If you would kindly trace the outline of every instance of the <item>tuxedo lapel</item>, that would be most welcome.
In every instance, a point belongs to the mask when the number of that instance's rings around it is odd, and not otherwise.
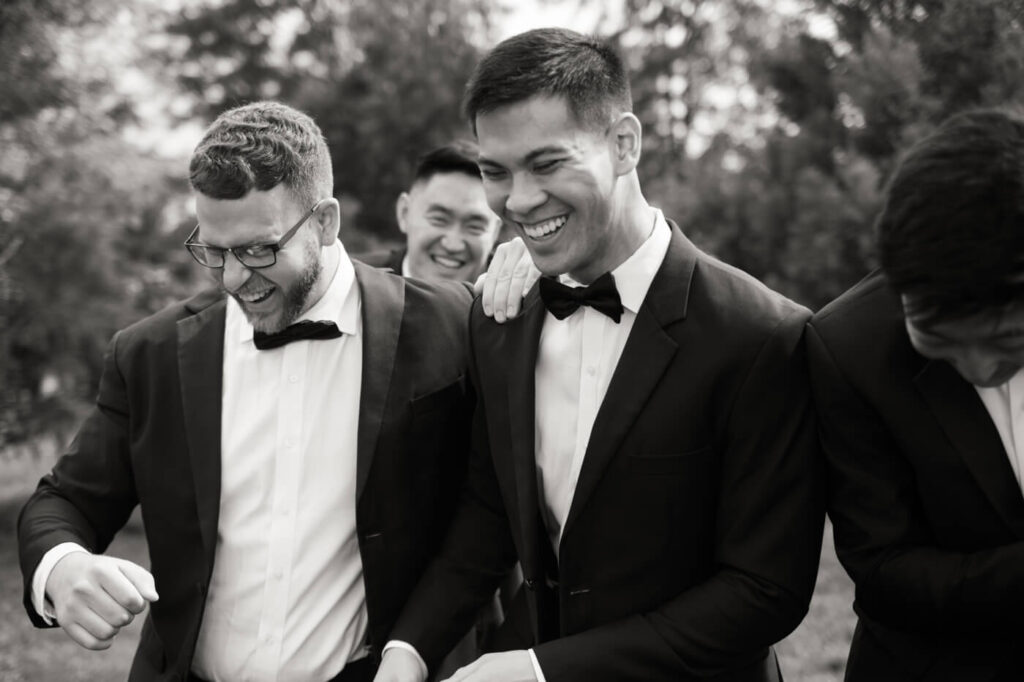
[[[918,389],[946,435],[1000,516],[1016,536],[1024,539],[1024,498],[1010,465],[1001,439],[987,411],[973,387],[961,378],[949,364],[943,361],[929,361],[915,379]]]
[[[519,513],[520,530],[523,540],[520,559],[526,570],[536,570],[543,565],[539,552],[539,542],[548,540],[541,538],[540,512],[535,454],[535,371],[540,335],[547,309],[540,302],[539,287],[534,286],[524,301],[523,314],[509,324],[503,333],[509,344],[507,357],[511,359],[508,371],[508,406],[512,454],[515,474],[515,487]]]
[[[185,434],[191,464],[199,524],[207,567],[212,566],[216,544],[221,482],[221,434],[223,351],[226,300],[220,295],[204,294],[189,302],[186,307],[196,313],[179,321],[177,325],[179,381],[181,386]]]
[[[404,307],[404,283],[402,279],[358,262],[353,262],[360,289],[363,333],[362,354],[362,373],[360,397],[357,455],[357,477],[356,500],[360,497],[365,486],[373,460],[384,416],[387,395],[393,373]]]
[[[672,238],[664,260],[639,311],[594,422],[563,534],[567,534],[600,480],[605,469],[619,448],[678,349],[677,342],[664,330],[668,325],[685,318],[691,280],[696,263],[697,249],[682,234],[671,222]]]

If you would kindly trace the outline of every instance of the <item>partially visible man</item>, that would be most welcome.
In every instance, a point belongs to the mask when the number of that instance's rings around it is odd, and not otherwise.
[[[465,379],[465,327],[471,296],[467,286],[410,281],[350,260],[337,238],[340,221],[327,145],[311,118],[279,103],[259,102],[225,112],[210,126],[191,158],[190,174],[199,222],[185,244],[196,261],[212,271],[220,285],[117,332],[108,349],[96,404],[69,450],[28,501],[18,521],[27,613],[38,627],[58,625],[87,649],[106,649],[119,630],[151,602],[129,678],[134,681],[285,680],[362,682],[373,677],[386,633],[443,535],[463,476],[471,398]],[[141,508],[153,573],[123,560],[100,556],[137,504]]]
[[[892,176],[876,229],[881,268],[813,316],[808,334],[809,360],[823,443],[829,466],[829,507],[838,555],[856,585],[855,609],[859,617],[845,675],[848,682],[927,681],[1007,682],[1022,679],[1021,644],[1024,640],[1024,272],[1024,115],[985,109],[957,115],[909,151]]]
[[[389,268],[398,274],[409,277],[474,282],[484,270],[499,232],[501,221],[488,207],[476,160],[477,150],[473,142],[457,141],[431,151],[419,159],[411,187],[400,195],[396,203],[396,214],[399,227],[407,239],[406,247],[355,257],[372,266]]]
[[[470,322],[471,374],[479,401],[474,422],[474,449],[466,491],[441,553],[423,578],[396,626],[377,680],[423,680],[515,558],[520,558],[526,586],[498,635],[500,653],[488,654],[452,677],[461,681],[719,680],[765,682],[781,678],[772,646],[800,623],[813,591],[824,517],[819,458],[802,339],[809,312],[744,274],[703,253],[643,197],[636,170],[643,144],[622,61],[607,44],[569,31],[542,28],[503,41],[479,63],[467,88],[466,111],[480,145],[480,165],[490,207],[516,229],[545,278],[525,298],[521,315],[500,326],[475,303]]]

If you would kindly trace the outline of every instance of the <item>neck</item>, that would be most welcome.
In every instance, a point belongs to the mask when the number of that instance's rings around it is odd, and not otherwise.
[[[639,182],[634,172],[631,176],[622,179],[616,191],[617,196],[616,207],[610,216],[609,243],[605,245],[604,257],[590,264],[578,271],[568,273],[574,280],[582,284],[589,284],[606,272],[612,271],[628,259],[644,242],[650,236],[654,223],[655,212],[643,196],[639,186]]]

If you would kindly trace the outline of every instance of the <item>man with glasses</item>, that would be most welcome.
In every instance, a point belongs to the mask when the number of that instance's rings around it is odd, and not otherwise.
[[[19,518],[19,542],[28,613],[37,627],[60,625],[74,641],[89,649],[106,649],[117,632],[150,604],[129,680],[370,680],[393,620],[445,530],[463,474],[472,398],[465,381],[465,328],[471,296],[466,285],[413,282],[350,260],[337,238],[340,221],[328,151],[318,126],[307,116],[279,103],[259,102],[228,111],[211,124],[189,164],[199,222],[185,244],[194,259],[213,273],[221,286],[176,304],[117,333],[109,346],[96,404],[68,452],[42,481]],[[101,554],[139,504],[149,544],[151,570]]]

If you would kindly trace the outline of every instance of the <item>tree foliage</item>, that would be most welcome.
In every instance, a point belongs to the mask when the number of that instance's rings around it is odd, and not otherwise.
[[[5,152],[0,158],[0,446],[25,439],[70,413],[71,406],[94,390],[106,341],[116,328],[153,309],[164,291],[168,297],[183,291],[180,273],[170,273],[168,256],[136,261],[126,251],[142,232],[151,240],[169,239],[164,218],[171,196],[182,190],[169,182],[166,164],[148,157],[123,140],[119,128],[133,118],[131,104],[105,77],[112,66],[94,46],[116,13],[115,3],[48,0],[40,3],[17,0],[0,9],[0,144]]]
[[[802,12],[785,15],[760,0],[624,0],[632,22],[617,38],[633,63],[637,106],[648,136],[641,172],[650,195],[703,246],[811,307],[821,306],[865,274],[873,265],[872,222],[880,207],[881,190],[900,153],[952,113],[972,106],[1001,106],[1024,102],[1024,3],[1013,0],[820,0],[806,3]],[[741,93],[752,87],[757,94],[753,105],[732,101],[728,118],[715,112],[715,103],[722,87]],[[670,45],[663,37],[683,26],[685,38]],[[683,116],[668,128],[660,112],[675,111]],[[680,144],[680,135],[704,138],[706,145]],[[681,73],[684,87],[664,87]]]
[[[193,99],[191,111],[208,119],[226,108],[259,98],[277,98],[308,112],[318,121],[330,144],[335,170],[335,195],[354,203],[356,226],[382,237],[397,237],[393,203],[408,182],[416,156],[467,131],[458,112],[461,95],[466,80],[480,53],[476,42],[487,38],[495,8],[490,0],[420,0],[325,2],[318,0],[229,0],[216,5],[190,5],[183,14],[167,18],[167,32],[178,39],[160,53],[164,69],[170,70]]]

